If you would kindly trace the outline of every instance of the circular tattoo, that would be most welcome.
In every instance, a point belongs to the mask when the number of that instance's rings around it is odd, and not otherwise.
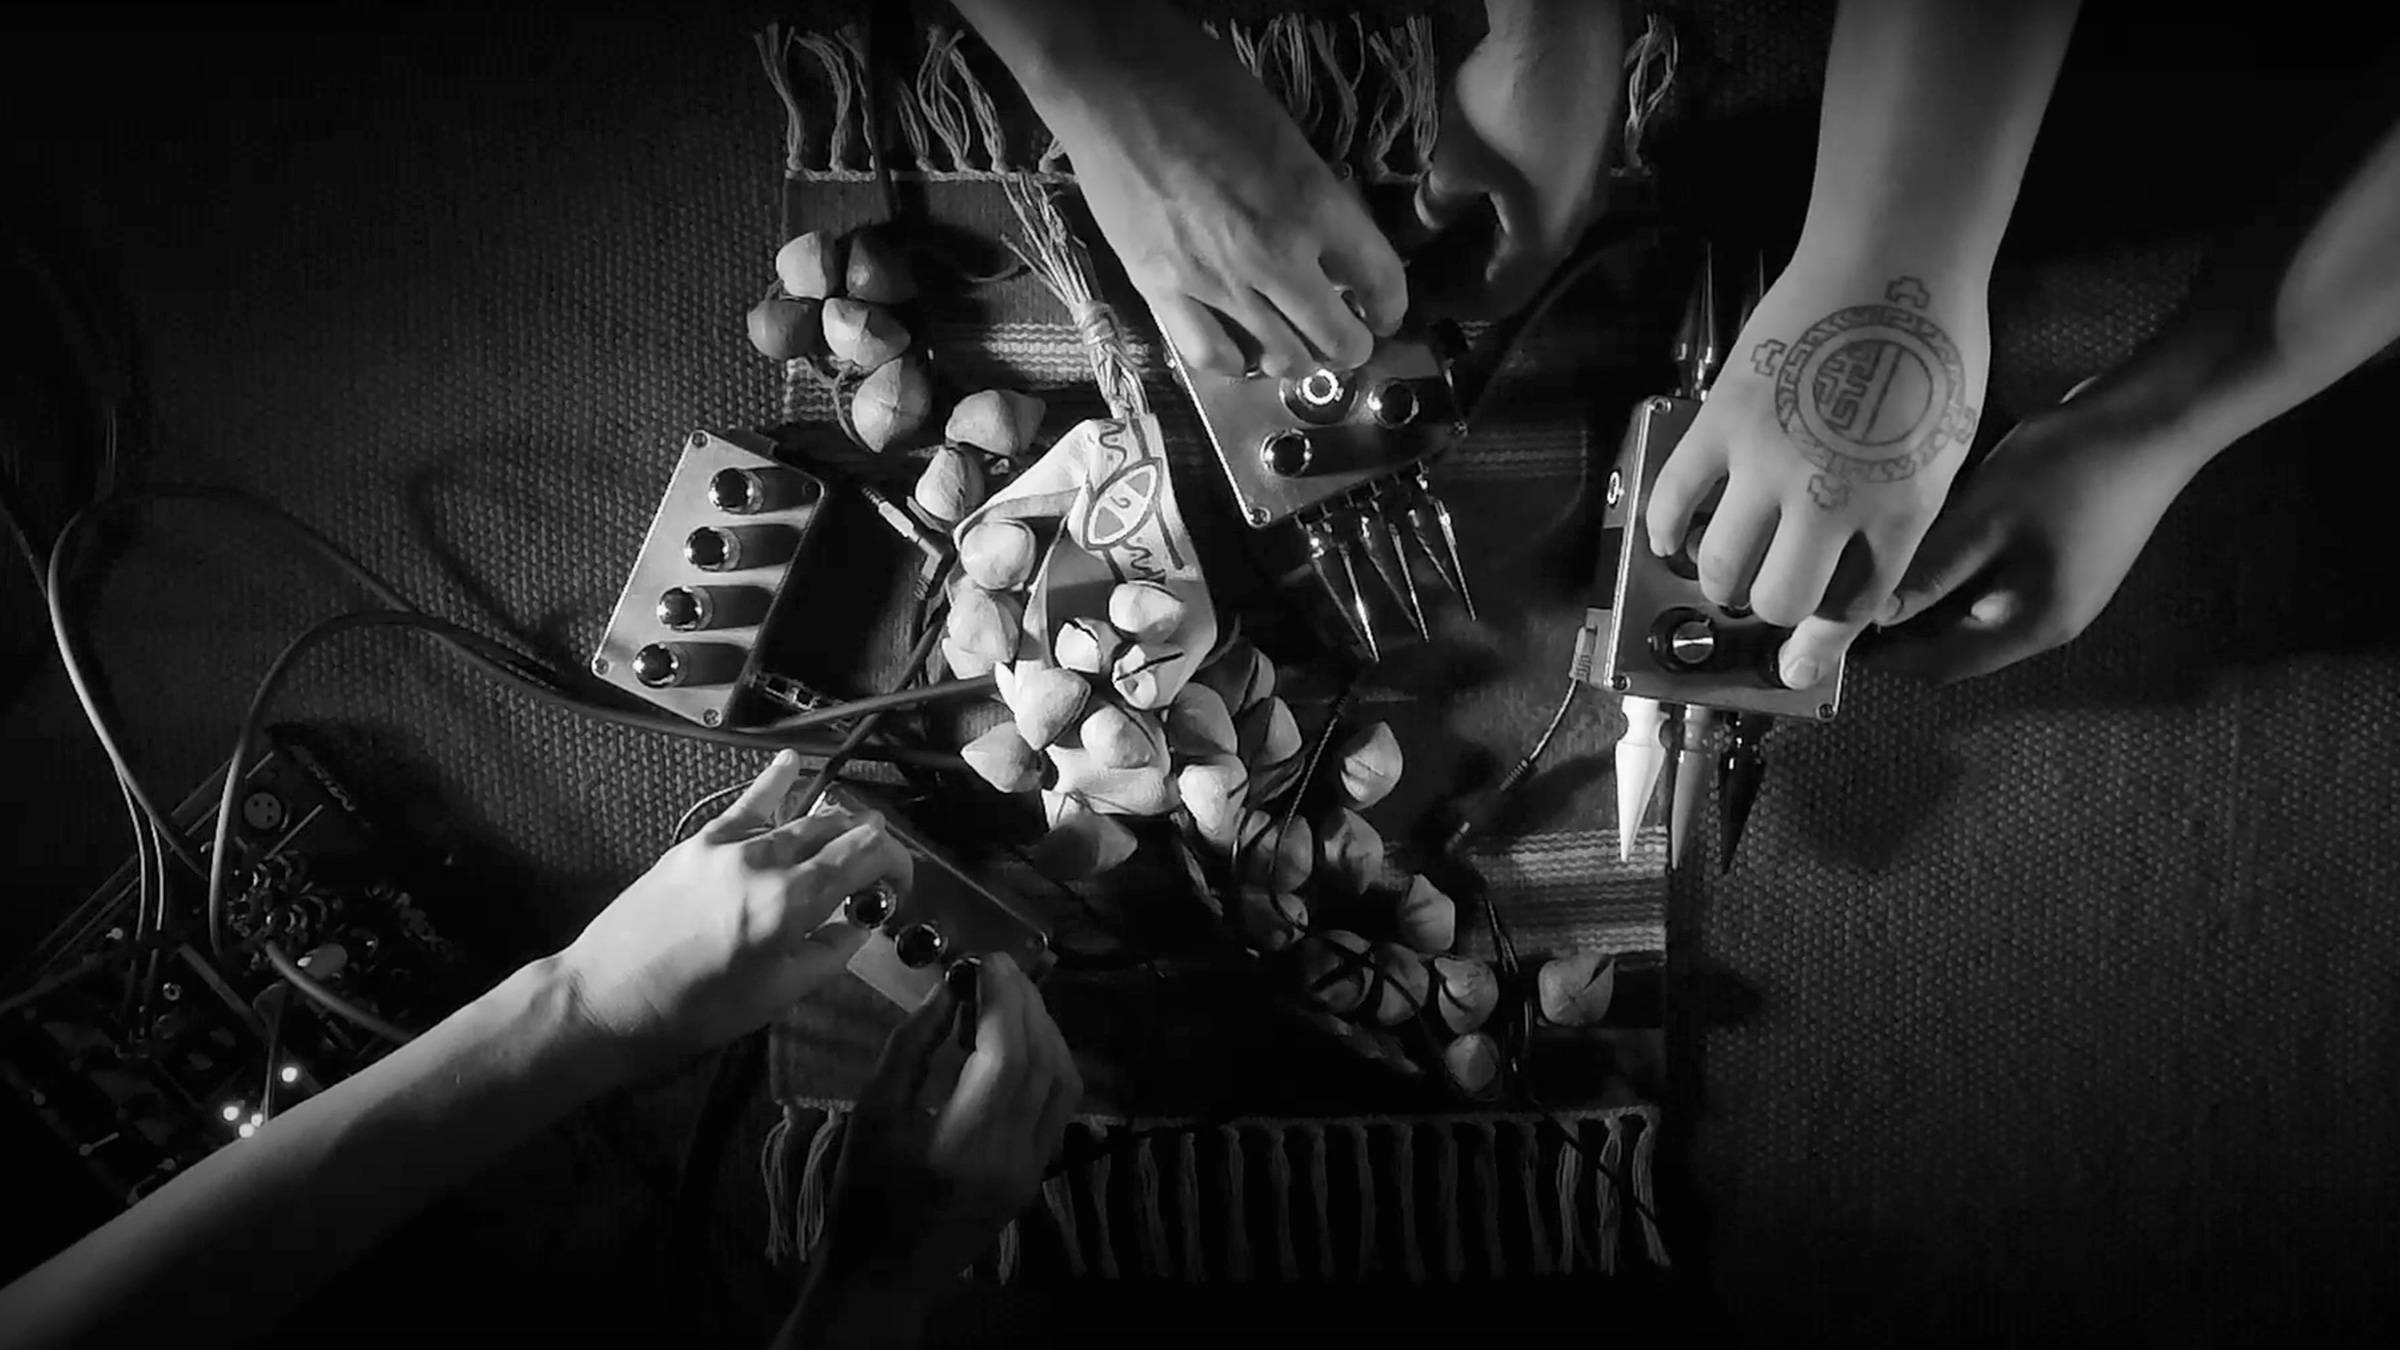
[[[1946,333],[1921,313],[1931,300],[1920,280],[1904,276],[1887,287],[1887,303],[1851,306],[1819,320],[1787,348],[1780,342],[1762,343],[1752,357],[1760,374],[1773,373],[1776,418],[1804,457],[1819,468],[1810,491],[1820,506],[1830,510],[1848,500],[1850,483],[1889,483],[1909,479],[1949,447],[1970,437],[1978,414],[1965,401],[1967,384],[1962,359]]]

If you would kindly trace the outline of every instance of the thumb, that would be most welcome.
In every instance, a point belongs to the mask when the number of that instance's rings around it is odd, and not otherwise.
[[[2008,542],[2008,531],[1998,515],[1971,510],[1936,521],[1917,549],[1900,584],[1894,590],[1877,621],[1887,628],[1906,623],[1945,599],[1996,562]]]
[[[2031,610],[2021,592],[1996,584],[1977,597],[1969,612],[1936,617],[1930,630],[1923,625],[1894,634],[1876,653],[1877,664],[1900,674],[1935,684],[1949,684],[1988,675],[2039,653],[2044,647],[2031,621]]]
[[[859,1106],[893,1117],[911,1110],[921,1094],[935,1056],[946,1041],[957,1006],[944,981],[938,980],[923,1002],[894,1030],[884,1045],[870,1079],[860,1095]]]

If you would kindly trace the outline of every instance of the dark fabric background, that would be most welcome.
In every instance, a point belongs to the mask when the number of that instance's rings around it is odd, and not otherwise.
[[[1841,724],[1787,734],[1740,868],[1678,896],[1672,950],[1693,991],[1673,1032],[1689,1190],[1670,1213],[1696,1316],[1760,1337],[2015,1339],[2072,1330],[2245,1343],[2301,1321],[2380,1325],[2400,1244],[2400,1017],[2395,667],[2384,512],[2353,476],[2389,439],[2395,375],[2367,372],[2218,463],[2178,506],[2110,613],[2072,649],[1963,690],[1932,693],[1863,671]],[[291,504],[439,609],[491,615],[575,659],[595,635],[672,444],[690,426],[771,420],[777,383],[739,328],[772,257],[782,121],[747,45],[765,7],[646,5],[575,16],[515,11],[81,12],[6,44],[8,182],[83,238],[139,320],[157,409],[157,476],[242,484]],[[2028,408],[2132,347],[2170,308],[2209,224],[2243,216],[2369,55],[2323,27],[2167,29],[2120,8],[2078,39],[1996,287],[1995,410]],[[323,1300],[295,1330],[356,1340],[515,1330],[619,1339],[650,1322],[693,1343],[752,1336],[783,1296],[750,1256],[760,1231],[754,1124],[726,1164],[718,1222],[687,1268],[659,1262],[663,1194],[697,1095],[689,1073],[585,1111],[431,1214]],[[444,822],[490,883],[474,903],[526,944],[559,942],[653,855],[682,804],[740,771],[738,758],[597,730],[512,703],[400,636],[372,636],[331,650],[300,680],[288,712],[342,731],[382,801]],[[188,508],[156,512],[130,553],[87,587],[95,639],[148,780],[173,797],[220,761],[253,678],[288,633],[347,599],[257,531]],[[1672,150],[1689,219],[1774,241],[1798,219],[1824,6],[1723,6],[1686,25],[1700,98]],[[125,854],[106,774],[10,580],[6,721],[8,856],[0,946],[14,952]],[[77,1222],[38,1189],[57,1169],[14,1139],[0,1156],[21,1263]],[[1171,1301],[1037,1309],[979,1325],[995,1341],[1156,1328]],[[1345,1316],[1429,1314],[1424,1299],[1352,1298]],[[1274,1308],[1213,1295],[1208,1308],[1255,1333]],[[1490,1299],[1445,1304],[1464,1325],[1510,1326]]]

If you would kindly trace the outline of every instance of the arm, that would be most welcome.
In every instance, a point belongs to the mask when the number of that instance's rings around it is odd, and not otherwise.
[[[466,1178],[576,1105],[650,1067],[625,1054],[586,1019],[555,958],[526,967],[438,1026],[360,1073],[277,1117],[253,1139],[229,1146],[0,1293],[0,1320],[32,1346],[188,1338],[232,1340],[267,1332],[261,1310],[280,1311],[260,1290],[268,1279],[296,1293],[329,1277],[448,1187]]]
[[[2079,0],[1842,0],[1829,53],[1814,180],[1799,254],[1830,259],[1870,258],[1899,273],[1982,279],[1990,272],[2079,9]]]
[[[558,955],[534,963],[374,1065],[269,1121],[254,1138],[226,1147],[0,1293],[0,1322],[25,1346],[139,1343],[177,1338],[217,1344],[262,1336],[290,1305],[440,1193],[590,1098],[757,1027],[842,969],[864,935],[831,917],[846,896],[886,879],[904,888],[912,872],[908,857],[875,819],[829,810],[780,824],[776,819],[800,769],[787,751],[721,816],[668,852]]]

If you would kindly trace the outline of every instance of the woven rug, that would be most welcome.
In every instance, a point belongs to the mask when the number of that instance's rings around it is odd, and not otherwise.
[[[1013,1278],[1169,1276],[1184,1279],[1374,1272],[1421,1280],[1618,1268],[1620,1250],[1666,1259],[1650,1207],[1663,1073],[1664,833],[1651,827],[1620,862],[1605,767],[1620,725],[1607,699],[1583,699],[1514,814],[1472,851],[1465,875],[1492,894],[1525,961],[1579,949],[1617,953],[1630,972],[1627,1024],[1567,1039],[1536,1058],[1549,1117],[1466,1112],[1439,1090],[1370,1067],[1264,1003],[1258,990],[1204,971],[1053,977],[1048,996],[1085,1068],[1088,1115],[1042,1210],[1023,1219],[989,1273]],[[1647,368],[1662,368],[1673,297],[1642,293],[1655,260],[1633,249],[1521,350],[1469,447],[1446,461],[1435,484],[1453,509],[1483,622],[1438,612],[1434,644],[1376,668],[1351,695],[1348,723],[1391,722],[1408,761],[1399,790],[1367,815],[1389,841],[1418,839],[1455,794],[1487,786],[1523,751],[1559,702],[1591,580],[1575,549],[1590,466],[1617,437]],[[1278,96],[1324,155],[1371,181],[1413,178],[1431,149],[1446,14],[1373,9],[1336,18],[1277,15],[1207,24]],[[975,38],[934,24],[889,64],[890,171],[912,208],[992,240],[1021,229],[998,180],[1011,174],[1071,191],[1071,166]],[[782,235],[837,230],[879,219],[885,200],[867,144],[865,35],[854,26],[761,33],[762,63],[786,110]],[[846,1101],[897,1015],[863,990],[845,990],[800,1009],[777,1030],[772,1092],[789,1108],[763,1160],[779,1250],[805,1249]],[[1103,412],[1077,332],[1052,295],[1028,278],[981,289],[919,335],[961,388],[1021,388],[1049,401],[1048,435]],[[1191,527],[1219,607],[1263,616],[1310,598],[1277,591],[1259,569],[1199,423],[1167,372],[1144,310],[1085,223],[1110,301],[1127,317]],[[831,396],[796,362],[785,387],[787,418],[830,426]],[[1138,869],[1109,881],[1119,907],[1188,903]],[[896,651],[904,590],[895,584],[879,650]],[[1490,958],[1489,935],[1462,920],[1460,950]],[[999,876],[1039,904],[1043,885],[1003,863]],[[1634,372],[1595,398],[1591,371]],[[1305,729],[1323,713],[1303,700],[1294,706]],[[1553,526],[1545,537],[1526,530],[1528,510]]]

